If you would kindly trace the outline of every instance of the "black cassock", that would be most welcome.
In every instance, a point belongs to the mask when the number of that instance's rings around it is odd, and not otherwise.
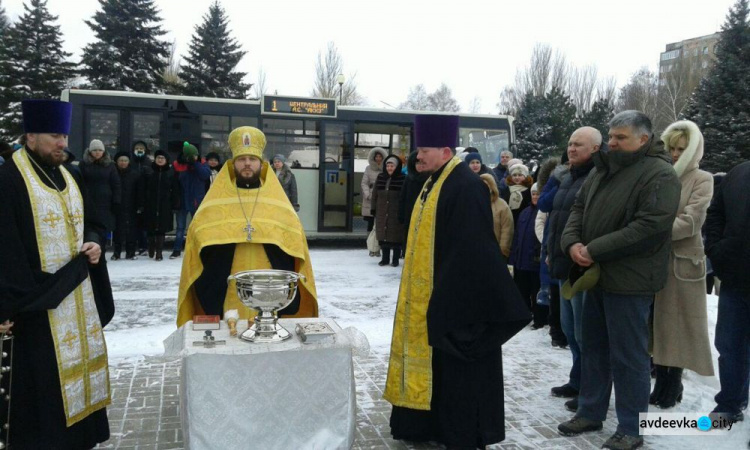
[[[0,322],[9,319],[15,323],[12,332],[15,337],[12,373],[12,396],[10,416],[10,446],[15,449],[77,449],[90,448],[110,438],[106,409],[102,408],[70,427],[66,427],[57,363],[47,310],[55,308],[89,274],[102,326],[109,322],[114,314],[114,304],[106,265],[103,253],[99,264],[91,267],[84,255],[79,255],[54,274],[42,272],[29,196],[23,179],[14,161],[10,160],[0,167]],[[84,241],[98,242],[97,233],[105,228],[98,223],[88,202],[84,186],[78,174],[71,171],[84,198]],[[64,190],[65,182],[59,169],[42,165],[44,172],[53,179],[59,188]],[[50,188],[54,188],[40,172],[40,177]],[[7,406],[3,404],[0,409],[5,417]]]
[[[494,236],[489,190],[464,162],[454,168],[443,184],[439,196],[435,221],[433,290],[427,313],[428,339],[433,351],[432,358],[433,388],[430,412],[394,406],[390,422],[393,438],[418,441],[434,440],[456,448],[475,448],[499,442],[505,439],[503,373],[501,346],[531,321],[531,316],[507,269]],[[436,181],[443,168],[432,176]]]

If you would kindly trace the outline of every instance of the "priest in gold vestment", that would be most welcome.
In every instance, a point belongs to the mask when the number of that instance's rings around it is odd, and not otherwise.
[[[444,115],[423,115],[415,119],[415,139],[422,171],[431,173],[415,203],[411,218],[403,270],[397,304],[384,398],[394,406],[390,422],[393,438],[415,441],[437,441],[451,448],[481,448],[501,441],[505,438],[503,379],[501,346],[529,322],[531,316],[508,272],[494,235],[489,193],[481,179],[464,163],[455,156],[459,117]]]
[[[296,297],[290,305],[279,312],[280,317],[317,317],[318,309],[314,278],[305,234],[301,222],[268,162],[262,158],[267,140],[261,131],[253,127],[239,127],[229,134],[229,144],[233,158],[224,165],[197,211],[189,227],[179,287],[177,326],[181,326],[196,314],[223,315],[225,311],[237,309],[241,318],[252,318],[255,314],[240,302],[234,284],[227,286],[227,276],[240,271],[271,268],[301,273],[305,278],[300,280]]]

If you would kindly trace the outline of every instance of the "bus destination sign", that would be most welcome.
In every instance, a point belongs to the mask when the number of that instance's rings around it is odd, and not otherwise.
[[[301,116],[328,117],[334,118],[337,116],[336,111],[336,101],[333,99],[325,99],[298,97],[263,96],[263,114],[270,114],[286,115]]]

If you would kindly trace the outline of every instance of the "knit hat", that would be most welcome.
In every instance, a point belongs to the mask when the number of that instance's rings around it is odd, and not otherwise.
[[[156,150],[154,153],[154,158],[155,158],[159,156],[163,156],[169,160],[169,154],[166,152],[162,150]]]
[[[535,192],[539,193],[538,184],[539,183],[534,183],[530,189],[532,193]]]
[[[523,164],[522,160],[515,158],[509,160],[506,166],[507,169],[509,170],[513,165],[518,164]]]
[[[183,149],[182,152],[185,158],[193,157],[197,159],[199,153],[197,147],[191,144],[187,141],[185,141],[183,145]]]
[[[94,150],[100,150],[104,151],[105,147],[102,141],[97,139],[93,139],[90,143],[87,150],[90,152]]]
[[[481,154],[472,152],[466,154],[464,160],[464,162],[468,164],[472,161],[474,160],[478,160],[481,165],[482,161]]]
[[[266,144],[266,138],[262,131],[254,127],[244,126],[235,129],[231,132],[228,139],[228,143],[232,153],[232,158],[235,159],[240,156],[248,155],[263,160],[263,154]]]
[[[273,161],[274,161],[278,160],[283,163],[287,162],[285,156],[280,154],[275,154],[272,160]]]
[[[477,148],[472,146],[471,146],[464,148],[464,152],[469,153],[477,153],[479,152]]]
[[[521,163],[516,163],[518,164],[510,165],[509,173],[511,176],[515,174],[521,174],[525,177],[529,175],[529,170],[526,166]]]
[[[130,162],[131,156],[130,152],[122,151],[120,151],[115,154],[114,160],[117,161],[122,157],[126,157]]]
[[[215,152],[210,152],[206,154],[205,158],[207,161],[213,159],[219,162],[221,162],[221,158],[219,154]]]

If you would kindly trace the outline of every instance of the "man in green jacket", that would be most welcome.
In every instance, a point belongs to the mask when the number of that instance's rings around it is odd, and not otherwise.
[[[616,386],[616,410],[619,424],[616,432],[602,448],[631,449],[642,446],[644,440],[639,434],[639,413],[647,412],[650,389],[650,369],[648,347],[648,319],[654,296],[666,283],[672,228],[680,197],[680,184],[667,153],[653,135],[651,122],[647,116],[637,111],[625,111],[616,115],[609,123],[609,150],[595,152],[592,157],[595,166],[579,192],[561,240],[561,246],[577,265],[584,268],[597,264],[600,272],[597,284],[586,293],[582,314],[582,371],[578,410],[574,419],[559,425],[558,430],[565,435],[576,435],[583,432],[600,430],[606,417],[613,381]]]

